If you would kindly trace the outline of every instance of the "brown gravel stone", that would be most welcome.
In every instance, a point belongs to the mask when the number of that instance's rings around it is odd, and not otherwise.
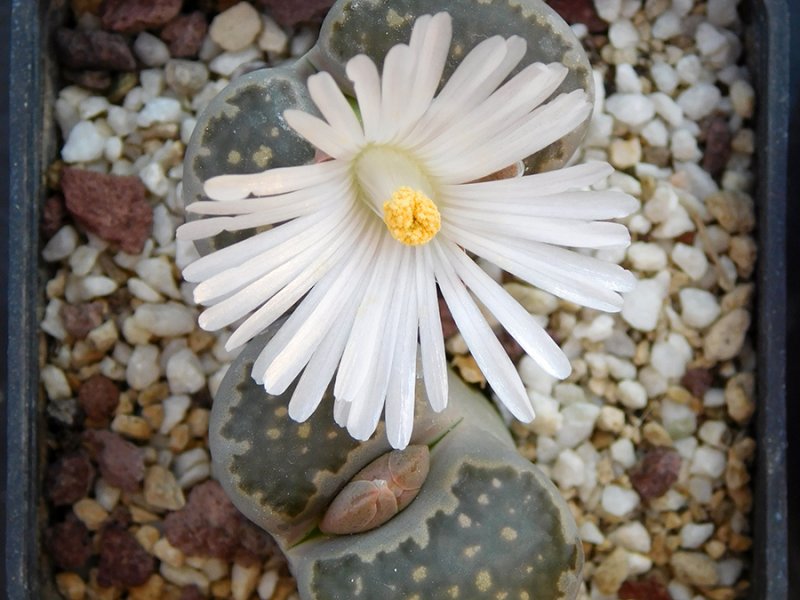
[[[115,383],[101,374],[97,374],[84,381],[79,389],[78,402],[89,420],[98,424],[106,424],[114,414],[119,402],[120,392]]]
[[[134,33],[149,29],[155,29],[161,27],[177,16],[180,11],[183,0],[105,0],[100,10],[100,16],[104,27],[109,30],[126,33]]]
[[[602,33],[608,30],[608,24],[599,17],[595,8],[592,0],[546,0],[546,3],[562,17],[569,24],[581,23],[585,25],[590,33]]]
[[[125,440],[115,433],[107,431],[89,431],[84,436],[90,446],[96,453],[95,457],[102,476],[109,484],[130,492],[136,492],[139,488],[139,483],[143,480],[145,472],[144,451],[134,444]]]
[[[60,62],[65,66],[71,69],[82,70],[90,70],[133,71],[136,67],[136,62],[126,39],[121,35],[98,30],[88,31],[78,31],[65,28],[57,30],[56,37],[57,55]]]
[[[182,588],[180,596],[180,600],[205,600],[206,595],[201,592],[196,586],[190,585]]]
[[[681,380],[681,384],[694,396],[698,398],[702,398],[707,390],[710,388],[713,381],[713,375],[710,370],[703,368],[693,368],[687,370]]]
[[[524,353],[524,350],[514,338],[504,329],[499,332],[497,336],[503,348],[511,360],[515,363],[520,359]]]
[[[657,498],[666,493],[677,480],[681,464],[680,455],[673,449],[662,447],[650,449],[644,456],[629,472],[629,477],[632,485],[643,499],[650,499]]]
[[[195,486],[190,493],[187,504],[183,509],[168,514],[164,521],[164,533],[171,544],[188,555],[206,556],[249,563],[265,556],[273,551],[273,542],[262,532],[249,523],[235,508],[216,481],[211,480]]]
[[[59,194],[56,194],[47,198],[42,208],[41,227],[41,231],[44,238],[46,240],[53,236],[65,223],[67,212],[63,196]]]
[[[104,315],[106,311],[106,306],[103,302],[97,301],[85,303],[74,305],[64,304],[59,312],[67,332],[76,339],[84,339],[89,333],[93,329],[102,324]]]
[[[701,125],[701,140],[705,140],[705,149],[702,162],[703,168],[709,172],[713,177],[718,178],[724,169],[731,155],[731,141],[732,137],[725,117],[717,114]]]
[[[160,34],[161,39],[168,44],[171,56],[175,58],[191,58],[197,56],[206,34],[208,25],[205,17],[200,11],[191,13],[179,15],[165,26]]]
[[[107,241],[118,243],[123,251],[133,254],[139,253],[150,233],[153,219],[151,207],[145,198],[145,188],[138,177],[109,175],[80,169],[66,168],[63,173],[61,183],[66,199],[67,210],[87,229]]]
[[[735,421],[740,424],[748,424],[755,410],[755,383],[753,373],[740,373],[728,380],[725,390],[725,400],[729,416]]]
[[[56,506],[70,505],[86,496],[91,488],[95,475],[95,471],[88,456],[82,450],[63,455],[48,467],[46,494],[51,502]]]
[[[63,69],[62,74],[66,80],[96,92],[105,92],[112,86],[112,78],[110,72],[101,70],[90,70],[74,71]]]
[[[639,581],[627,581],[623,583],[618,592],[619,600],[670,600],[670,596],[664,585],[653,578]]]
[[[267,9],[276,22],[283,26],[290,27],[302,22],[317,21],[322,18],[335,0],[306,0],[302,2],[295,0],[260,0],[259,4]]]
[[[132,534],[125,529],[117,526],[112,526],[103,530],[100,536],[99,548],[100,558],[98,567],[97,580],[101,586],[108,587],[113,585],[136,586],[144,584],[155,570],[155,563],[153,558],[145,551]]]
[[[91,556],[92,546],[89,530],[70,512],[63,521],[54,525],[47,530],[45,537],[45,542],[50,555],[58,567],[70,570],[82,568]]]
[[[711,214],[728,233],[746,233],[752,231],[755,225],[754,204],[751,197],[743,193],[724,190],[709,196],[705,200],[707,208]]]

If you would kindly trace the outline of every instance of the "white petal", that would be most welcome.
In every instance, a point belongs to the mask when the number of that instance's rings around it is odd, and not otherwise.
[[[213,200],[222,201],[241,200],[246,198],[250,195],[261,196],[290,192],[330,181],[339,177],[348,169],[349,165],[338,161],[328,161],[314,164],[270,169],[260,173],[240,175],[224,175],[212,178],[205,182],[204,187],[205,194]]]
[[[408,90],[411,89],[413,75],[412,52],[408,45],[399,44],[392,47],[385,57],[382,75],[381,116],[377,143],[384,143],[392,139],[401,123],[406,109]]]
[[[525,218],[518,215],[501,213],[490,210],[465,209],[448,207],[442,214],[443,224],[454,224],[466,229],[496,234],[500,236],[511,236],[564,246],[584,248],[596,248],[626,246],[630,243],[630,235],[628,230],[623,224],[601,221],[585,221],[573,219],[547,218]]]
[[[355,113],[331,75],[325,71],[310,76],[307,83],[310,96],[330,126],[345,138],[352,140],[359,145],[363,144],[363,132]]]
[[[514,244],[511,238],[498,242],[491,238],[453,227],[447,231],[447,236],[463,247],[485,258],[496,265],[539,288],[581,305],[609,312],[617,312],[621,309],[623,301],[621,296],[605,287],[602,282],[577,275],[569,270],[569,264],[561,263],[552,264],[537,259],[528,252]]]
[[[289,109],[284,112],[284,119],[296,132],[328,156],[345,161],[349,160],[360,148],[358,140],[349,137],[332,127],[323,120],[301,111],[293,109]]]
[[[529,422],[534,418],[533,409],[516,369],[480,311],[455,273],[437,240],[432,240],[436,254],[434,263],[439,286],[462,336],[466,342],[478,366],[497,395],[515,417],[522,421]]]
[[[506,201],[523,200],[536,196],[547,196],[586,187],[606,178],[615,170],[607,163],[596,160],[585,163],[548,172],[526,175],[522,177],[483,182],[446,185],[441,187],[443,195],[461,199],[491,200],[501,199]]]
[[[417,249],[416,261],[416,277],[417,305],[419,316],[419,328],[420,350],[426,392],[433,411],[440,412],[447,406],[448,392],[447,368],[444,345],[431,252],[429,244]]]
[[[381,94],[381,81],[377,68],[371,59],[365,55],[357,55],[348,61],[346,69],[347,76],[353,81],[357,100],[362,119],[365,138],[372,141],[377,137],[380,120]]]
[[[454,267],[456,272],[465,284],[498,320],[508,332],[521,346],[547,373],[559,379],[563,379],[568,376],[571,370],[571,365],[561,349],[525,309],[501,286],[469,258],[463,250],[451,243],[443,243],[439,246],[444,250]]]

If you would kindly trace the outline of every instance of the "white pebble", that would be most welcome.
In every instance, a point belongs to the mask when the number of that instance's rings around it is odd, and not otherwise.
[[[698,121],[712,113],[716,109],[721,97],[721,93],[716,86],[708,83],[700,82],[685,90],[678,96],[677,103],[682,109],[685,115],[694,121]]]
[[[162,198],[169,192],[169,183],[161,165],[155,161],[151,161],[139,173],[139,177],[149,191],[155,195]]]
[[[630,20],[625,19],[619,20],[612,23],[609,29],[608,35],[609,41],[615,48],[620,49],[635,47],[639,40],[639,35],[637,29]]]
[[[148,345],[137,345],[133,350],[128,361],[126,371],[126,379],[128,383],[133,389],[142,390],[154,383],[158,380],[160,373],[158,362],[159,354],[159,350],[156,346],[147,344]]]
[[[91,96],[81,102],[78,108],[78,112],[81,120],[88,121],[106,112],[110,105],[107,99],[101,96]]]
[[[640,575],[648,572],[652,569],[653,563],[651,559],[644,555],[637,553],[628,553],[627,557],[628,559],[628,571],[630,576]]]
[[[72,129],[66,142],[61,151],[62,158],[66,163],[88,162],[96,160],[102,157],[106,141],[106,137],[101,130],[91,122],[85,121],[79,121]]]
[[[641,522],[637,521],[632,521],[622,525],[609,535],[610,540],[616,544],[632,552],[643,553],[650,553],[652,543],[650,534]]]
[[[662,424],[669,433],[673,440],[677,440],[686,438],[696,431],[697,422],[697,418],[695,414],[688,405],[678,403],[670,400],[664,399],[661,404],[661,414]]]
[[[59,340],[63,340],[67,337],[67,333],[64,327],[63,321],[60,315],[61,310],[64,304],[59,298],[53,298],[48,304],[46,308],[44,317],[40,325],[41,329],[54,338]]]
[[[262,31],[258,39],[258,46],[264,51],[274,55],[282,55],[287,51],[288,45],[288,35],[275,21],[266,14],[262,14]]]
[[[686,129],[678,129],[672,132],[670,150],[675,159],[683,161],[697,161],[703,156],[698,147],[696,138]]]
[[[100,253],[99,249],[88,245],[84,245],[76,248],[70,256],[69,261],[70,267],[75,275],[84,276],[90,272],[94,266]]]
[[[698,49],[703,56],[708,57],[722,53],[727,52],[729,45],[727,38],[721,33],[712,24],[705,22],[701,22],[696,29],[695,40]]]
[[[156,258],[144,259],[138,262],[135,267],[137,275],[155,289],[172,298],[180,298],[180,292],[173,277],[172,271],[172,267],[166,258],[162,256]]]
[[[311,28],[303,28],[292,37],[290,43],[290,54],[295,57],[299,57],[309,51],[317,40],[317,35]]]
[[[727,559],[721,560],[717,563],[717,571],[719,580],[718,583],[721,586],[734,586],[739,579],[744,565],[741,559],[735,558],[731,558]]]
[[[602,341],[610,337],[613,331],[614,323],[614,318],[606,314],[602,314],[597,316],[589,323],[582,322],[577,324],[573,330],[573,334],[576,339],[587,339],[591,341]]]
[[[671,600],[693,600],[695,597],[689,587],[673,579],[667,586],[667,589]]]
[[[638,495],[635,491],[626,489],[613,484],[605,487],[602,492],[601,501],[602,509],[609,514],[618,517],[623,517],[639,506],[640,500]]]
[[[724,421],[714,420],[708,420],[703,423],[698,432],[698,437],[704,442],[712,446],[723,448],[726,442],[728,434],[728,428]]]
[[[675,36],[681,33],[681,18],[672,10],[667,10],[658,16],[652,27],[652,35],[655,39],[666,40]]]
[[[72,397],[72,392],[65,374],[61,369],[51,364],[47,364],[40,370],[40,378],[44,386],[48,397],[51,401],[68,399]]]
[[[601,19],[602,19],[609,23],[616,21],[620,14],[622,4],[622,0],[594,0],[594,5],[597,12]]]
[[[77,231],[70,225],[63,225],[50,239],[44,247],[42,251],[42,258],[47,262],[56,262],[64,259],[71,255],[76,248],[79,240]]]
[[[192,332],[195,327],[195,312],[191,308],[177,303],[171,302],[166,304],[154,303],[141,304],[136,310],[133,318],[136,325],[149,333],[161,337],[176,337],[186,335]]]
[[[699,57],[693,53],[685,55],[676,63],[675,68],[677,74],[682,82],[691,86],[700,80],[704,70]]]
[[[647,97],[641,94],[628,94],[616,93],[609,97],[606,102],[606,109],[608,113],[613,115],[617,120],[630,126],[635,127],[645,124],[655,115],[655,107],[652,101]]]
[[[535,360],[525,353],[520,359],[517,367],[520,377],[526,388],[530,391],[535,391],[545,395],[550,394],[557,379],[543,370]]]
[[[715,479],[721,476],[724,472],[726,464],[726,457],[724,453],[718,449],[703,445],[698,448],[695,453],[690,468],[690,473],[694,475],[702,475]]]
[[[662,61],[655,61],[650,70],[651,76],[659,91],[669,95],[673,93],[679,84],[679,79],[673,67],[667,63]]]
[[[179,101],[173,98],[157,97],[147,101],[144,107],[139,113],[137,119],[137,124],[141,127],[148,127],[156,123],[176,123],[180,122],[181,112],[181,106]]]
[[[651,146],[656,147],[664,147],[668,144],[669,136],[668,131],[663,121],[659,118],[655,118],[646,125],[640,132],[641,137]]]
[[[136,128],[137,119],[138,115],[134,112],[119,106],[114,105],[109,108],[107,122],[116,135],[122,137],[126,136],[133,132]]]
[[[165,80],[165,73],[163,69],[143,69],[139,74],[140,84],[145,93],[145,97],[148,102],[160,96],[164,90]]]
[[[174,426],[182,422],[186,415],[188,409],[191,403],[190,397],[186,395],[174,395],[165,399],[162,403],[164,411],[164,416],[158,432],[167,436]]]
[[[725,406],[725,399],[724,390],[720,388],[711,388],[704,393],[703,406],[712,408]]]
[[[705,274],[708,267],[708,261],[703,250],[694,246],[690,246],[682,243],[677,243],[674,247],[671,256],[672,261],[680,267],[692,280],[697,281],[701,279]]]
[[[692,523],[687,523],[682,527],[680,531],[681,547],[688,549],[695,549],[699,548],[710,538],[714,531],[714,523],[704,523],[700,524]]]
[[[634,290],[624,294],[624,302],[621,315],[626,322],[634,328],[640,331],[651,331],[655,329],[663,302],[668,293],[670,277],[668,273],[662,272],[650,279],[638,279]]]
[[[234,52],[224,52],[215,57],[209,64],[210,71],[224,77],[229,77],[239,67],[244,64],[260,59],[262,56],[261,50],[255,46],[248,46],[242,50]]]
[[[737,6],[740,0],[708,0],[706,9],[709,22],[719,27],[727,27],[735,23],[738,19]]]
[[[730,98],[733,108],[737,115],[744,119],[752,117],[754,108],[755,93],[751,84],[743,79],[738,79],[730,86]]]
[[[275,569],[264,572],[259,581],[257,588],[257,593],[260,599],[261,600],[269,600],[273,595],[277,586],[278,578],[278,573]]]
[[[620,438],[613,443],[610,447],[610,454],[613,460],[618,463],[624,468],[627,469],[633,466],[636,461],[636,457],[633,443],[628,438]]]
[[[658,371],[650,365],[647,365],[639,370],[639,381],[643,386],[646,391],[648,398],[653,398],[666,392],[668,385],[667,379]]]
[[[679,297],[681,304],[681,316],[684,322],[691,327],[702,329],[712,324],[721,313],[721,308],[715,295],[705,290],[694,288],[682,288],[679,293]]]
[[[678,379],[684,375],[688,361],[691,360],[693,352],[685,337],[678,333],[670,332],[666,340],[654,342],[651,351],[651,355],[650,362],[653,367],[666,378]]]
[[[563,416],[559,411],[559,405],[556,400],[545,395],[535,392],[528,392],[536,417],[530,425],[530,430],[539,435],[553,436],[559,431],[563,424]]]
[[[606,540],[602,533],[595,524],[590,521],[584,521],[579,528],[579,535],[582,541],[597,545],[601,544]]]
[[[83,277],[69,276],[65,290],[65,297],[69,303],[74,303],[81,302],[90,300],[94,298],[107,296],[117,290],[118,284],[114,280],[104,276],[94,275]]]
[[[664,269],[667,264],[667,255],[665,250],[658,244],[645,242],[634,242],[628,249],[628,258],[631,262],[633,268],[640,271],[658,271]]]
[[[154,303],[163,301],[164,297],[151,287],[145,282],[140,279],[135,277],[132,277],[127,280],[126,284],[132,296],[146,302],[150,302]]]
[[[166,44],[159,38],[147,32],[140,32],[133,44],[133,51],[141,61],[146,65],[150,67],[162,66],[169,60],[170,56],[169,50]]]
[[[564,418],[564,422],[556,437],[556,441],[561,448],[574,448],[590,437],[594,429],[594,426],[600,412],[600,408],[587,402],[577,402],[565,407],[561,412]]]
[[[713,494],[713,487],[711,482],[708,478],[696,476],[689,479],[688,486],[688,491],[694,500],[702,504],[706,504],[710,502]]]
[[[680,126],[684,119],[684,113],[682,108],[668,95],[662,92],[654,92],[648,96],[654,107],[655,112],[661,117],[670,125],[674,127]]]
[[[190,349],[185,349],[176,353],[167,361],[166,374],[170,389],[173,394],[192,394],[201,390],[206,385],[206,378],[201,364],[196,355]]]
[[[95,497],[96,500],[106,511],[111,512],[117,504],[121,495],[121,490],[118,488],[111,485],[104,479],[101,477],[97,479],[94,487]]]
[[[207,479],[211,476],[211,466],[209,462],[197,464],[191,467],[182,475],[177,479],[177,483],[182,489],[186,489],[192,487],[198,483]]]
[[[566,449],[561,451],[551,471],[551,477],[559,486],[562,490],[566,490],[572,487],[578,487],[584,483],[584,474],[585,466],[583,461],[579,455],[570,449]]]

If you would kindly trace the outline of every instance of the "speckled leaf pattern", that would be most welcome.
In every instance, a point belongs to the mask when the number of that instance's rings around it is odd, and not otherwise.
[[[200,116],[188,146],[184,163],[183,196],[185,204],[206,199],[203,193],[203,183],[212,177],[225,174],[249,174],[263,171],[268,168],[295,166],[312,162],[316,150],[285,123],[283,112],[291,107],[313,114],[318,113],[308,94],[305,81],[312,72],[303,60],[295,68],[262,69],[237,78],[212,100]],[[213,238],[197,241],[196,245],[202,255],[250,236],[251,230],[234,233],[225,232]]]

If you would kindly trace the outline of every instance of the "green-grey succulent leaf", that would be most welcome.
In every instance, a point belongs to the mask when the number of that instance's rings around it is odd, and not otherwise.
[[[293,131],[283,119],[283,112],[289,108],[301,110],[313,114],[319,114],[308,94],[306,79],[312,72],[305,61],[299,61],[294,68],[262,69],[237,78],[213,99],[199,117],[186,151],[183,176],[183,198],[185,204],[207,199],[202,191],[204,182],[217,175],[257,173],[273,167],[295,166],[312,162],[315,152],[314,147]],[[252,230],[234,233],[223,232],[215,237],[195,242],[202,255],[252,235]]]
[[[495,35],[506,37],[518,35],[527,41],[527,52],[515,72],[534,62],[561,63],[568,67],[569,73],[554,95],[583,88],[593,100],[594,87],[590,64],[580,42],[565,21],[541,0],[340,0],[332,6],[322,26],[318,43],[307,56],[317,69],[330,72],[344,90],[353,90],[345,72],[346,61],[359,54],[366,54],[380,67],[388,50],[394,45],[408,42],[414,21],[421,15],[446,11],[452,16],[453,38],[450,55],[443,74],[443,81],[447,80],[461,60],[478,42]],[[586,121],[570,134],[525,160],[529,172],[548,170],[562,166],[575,151],[584,137],[589,121],[588,116]]]

